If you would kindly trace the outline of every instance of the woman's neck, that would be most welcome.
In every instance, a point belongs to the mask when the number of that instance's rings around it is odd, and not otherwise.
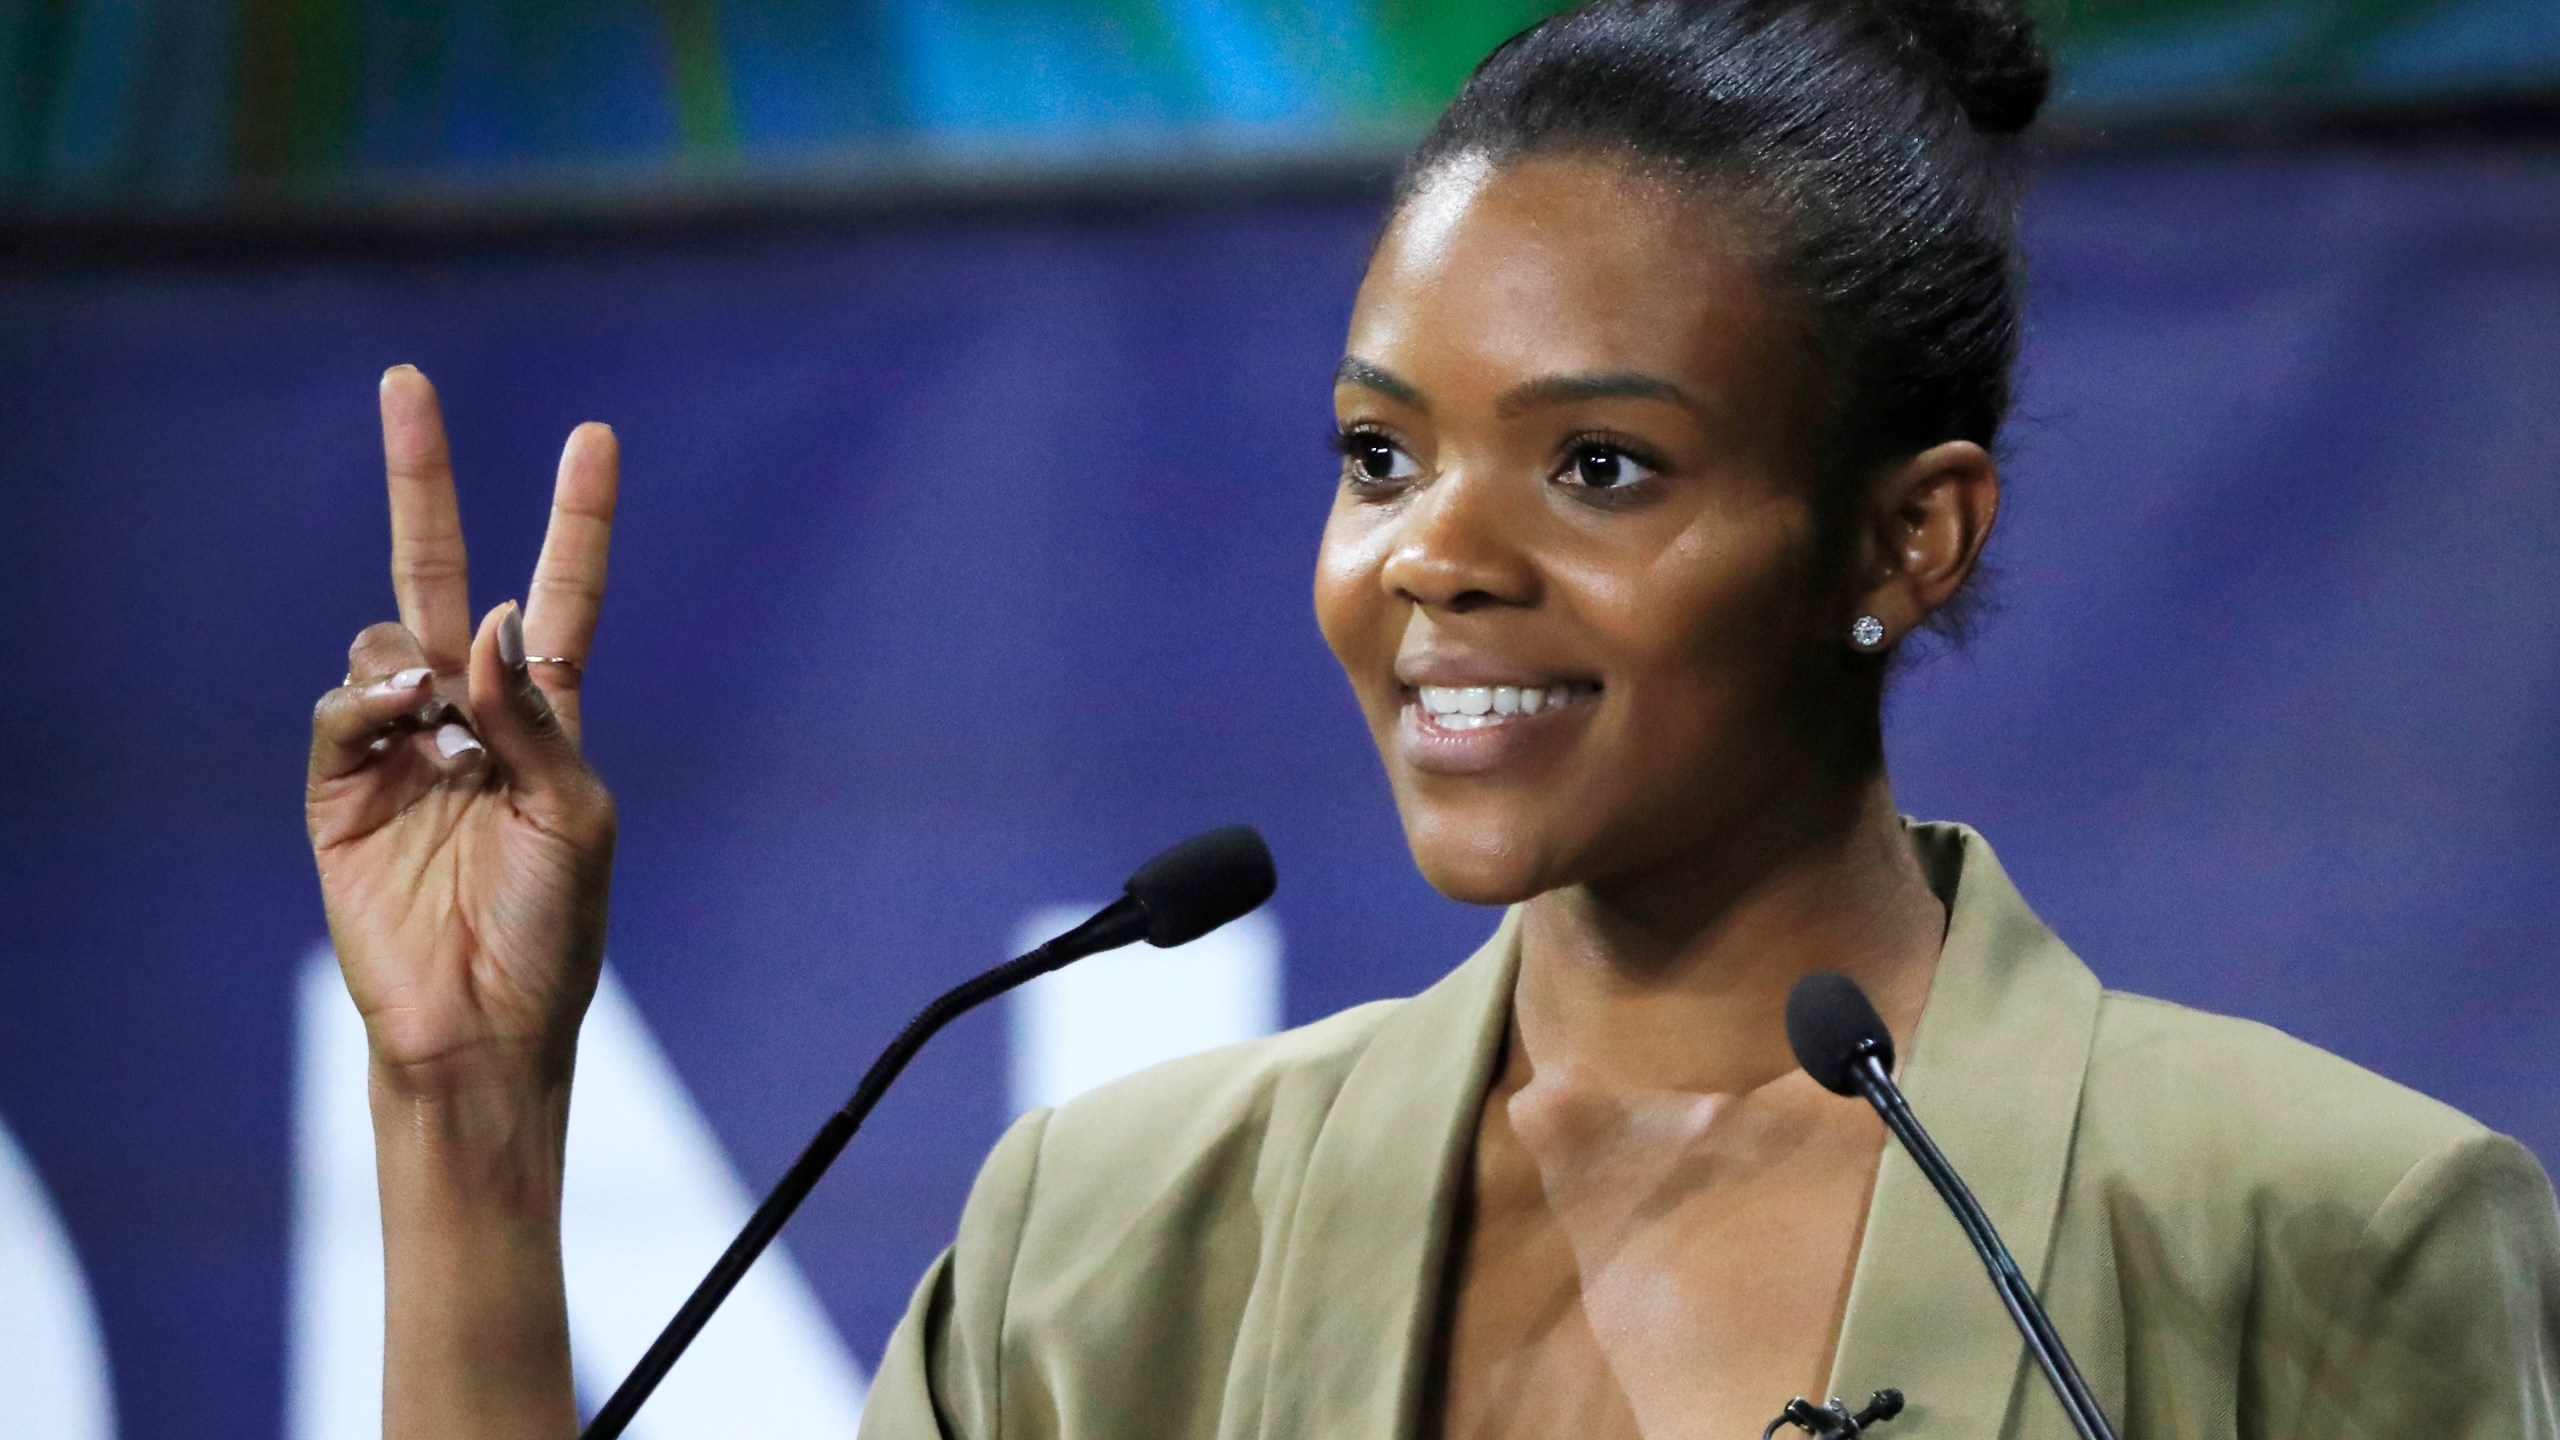
[[[1784,999],[1798,978],[1817,970],[1842,970],[1867,989],[1887,1023],[1906,1043],[1926,998],[1947,916],[1920,867],[1881,773],[1834,806],[1830,819],[1777,834],[1740,832],[1691,861],[1629,880],[1548,891],[1523,907],[1521,967],[1515,1003],[1515,1053],[1537,1071],[1561,1067],[1605,1088],[1739,1095],[1795,1069],[1783,1028]]]

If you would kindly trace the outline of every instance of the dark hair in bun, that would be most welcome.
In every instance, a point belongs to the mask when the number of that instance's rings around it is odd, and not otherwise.
[[[1989,135],[2012,135],[2026,130],[2050,93],[2051,67],[2029,15],[2011,0],[1881,0],[1880,9],[1899,27],[1918,62],[1927,67],[1947,86],[1976,128]]]
[[[1992,444],[2008,409],[2019,331],[2021,265],[2016,234],[2020,140],[2049,90],[2049,68],[2031,22],[2013,0],[1601,0],[1523,31],[1484,60],[1407,164],[1399,201],[1449,161],[1478,154],[1498,164],[1541,151],[1584,149],[1612,153],[1705,186],[1767,238],[1767,261],[1802,301],[1834,415],[1824,468],[1845,500],[1879,467],[1951,438]]]

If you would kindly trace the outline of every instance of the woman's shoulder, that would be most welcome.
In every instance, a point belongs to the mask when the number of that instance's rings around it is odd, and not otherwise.
[[[1063,1164],[1105,1172],[1125,1187],[1138,1171],[1158,1166],[1189,1167],[1193,1156],[1232,1137],[1250,1135],[1259,1143],[1273,1127],[1294,1128],[1318,1120],[1387,1017],[1406,1000],[1383,1000],[1363,1004],[1270,1036],[1222,1046],[1152,1066],[1063,1102],[1047,1117],[1042,1144],[1044,1165]]]
[[[990,1172],[1020,1172],[1018,1179],[998,1180],[999,1187],[1022,1186],[1024,1222],[1041,1231],[1061,1225],[1102,1238],[1142,1215],[1169,1206],[1199,1215],[1232,1207],[1255,1209],[1274,1181],[1295,1175],[1349,1075],[1391,1014],[1410,1000],[1383,1000],[1357,1006],[1296,1028],[1157,1064],[1023,1118],[990,1159]],[[980,1190],[997,1177],[982,1174]],[[1053,1244],[1069,1237],[1045,1235]]]
[[[2213,1176],[2210,1193],[2267,1218],[2312,1208],[2372,1216],[2396,1195],[2438,1172],[2518,1168],[2540,1180],[2530,1153],[2459,1110],[2268,1025],[2110,990],[2102,997],[2083,1096],[2078,1155],[2136,1188],[2181,1188],[2189,1177]]]
[[[2222,1385],[2247,1416],[2240,1433],[2320,1435],[2533,1435],[2560,1368],[2560,1225],[2549,1182],[2528,1150],[2461,1112],[2272,1027],[2111,991],[2101,998],[2056,1244],[2083,1302],[2109,1296],[2126,1334],[2128,1433],[2190,1433],[2178,1397]]]
[[[1401,1001],[1381,1000],[1282,1033],[1165,1062],[1017,1119],[982,1164],[950,1250],[929,1270],[877,1376],[865,1433],[925,1433],[947,1413],[955,1433],[994,1433],[998,1375],[1013,1347],[1037,1351],[1050,1401],[1113,1408],[1114,1398],[1140,1397],[1125,1384],[1131,1337],[1144,1337],[1163,1369],[1143,1398],[1155,1424],[1217,1398],[1220,1355],[1232,1354],[1243,1319],[1237,1276],[1255,1268],[1272,1210],[1286,1205],[1335,1096]],[[1162,1433],[1132,1421],[1112,1433]]]

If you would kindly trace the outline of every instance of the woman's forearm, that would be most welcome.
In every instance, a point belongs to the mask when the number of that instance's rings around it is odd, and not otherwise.
[[[377,1069],[371,1087],[384,1231],[387,1299],[384,1392],[385,1440],[570,1440],[578,1424],[567,1331],[559,1221],[568,1095],[566,1076],[467,1086],[415,1087]]]
[[[612,798],[581,751],[580,686],[604,589],[607,544],[617,487],[618,449],[609,427],[580,425],[564,447],[540,562],[525,595],[486,612],[474,628],[450,450],[433,386],[412,366],[394,366],[379,382],[398,619],[366,627],[348,648],[345,682],[320,697],[313,712],[304,809],[334,950],[367,1033],[386,1259],[385,1435],[402,1440],[571,1440],[577,1426],[562,1280],[559,1213],[571,1063],[579,1021],[598,980],[617,819]]]

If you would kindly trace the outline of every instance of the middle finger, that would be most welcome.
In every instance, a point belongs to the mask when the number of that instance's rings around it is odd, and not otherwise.
[[[453,674],[466,667],[472,630],[467,591],[467,563],[446,437],[433,385],[414,367],[402,365],[387,371],[381,381],[380,400],[392,529],[392,579],[402,621],[423,647],[428,661],[439,673]]]

